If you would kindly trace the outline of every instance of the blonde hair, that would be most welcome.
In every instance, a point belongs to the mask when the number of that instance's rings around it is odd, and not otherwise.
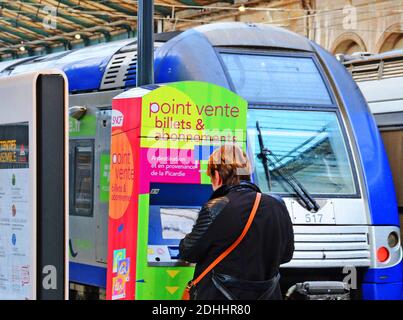
[[[224,184],[229,185],[234,185],[239,184],[241,180],[250,181],[251,168],[249,159],[244,151],[236,144],[226,144],[216,149],[210,156],[208,161],[207,172],[206,172],[209,177],[214,176],[214,172],[217,170]]]

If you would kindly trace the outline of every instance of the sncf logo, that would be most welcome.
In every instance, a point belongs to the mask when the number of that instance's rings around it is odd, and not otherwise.
[[[121,127],[123,126],[124,118],[123,114],[118,110],[112,110],[112,119],[111,126],[114,127]]]

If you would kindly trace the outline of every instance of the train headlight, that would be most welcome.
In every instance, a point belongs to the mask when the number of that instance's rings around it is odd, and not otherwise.
[[[399,237],[397,233],[393,231],[394,232],[389,233],[388,238],[388,244],[390,248],[392,248],[396,246],[399,242]]]
[[[382,263],[386,262],[389,258],[390,254],[389,251],[386,247],[380,247],[377,251],[377,255],[378,261]]]
[[[401,240],[400,231],[399,227],[395,226],[370,226],[370,235],[369,242],[371,250],[371,266],[374,268],[378,268],[380,269],[385,268],[392,267],[396,265],[401,262],[402,258],[403,251],[401,245]]]
[[[69,108],[69,116],[77,120],[80,120],[85,114],[87,110],[87,108],[82,106],[73,106]]]

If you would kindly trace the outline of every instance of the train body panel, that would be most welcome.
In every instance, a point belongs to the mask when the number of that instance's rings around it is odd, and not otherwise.
[[[102,78],[108,63],[111,57],[118,49],[134,41],[133,40],[122,40],[93,46],[80,49],[57,53],[39,58],[32,63],[22,64],[16,67],[12,70],[11,74],[17,74],[45,68],[52,68],[59,69],[65,72],[69,80],[69,92],[73,93],[78,92],[96,91],[100,89]]]
[[[351,124],[351,128],[354,133],[354,140],[357,146],[357,150],[360,156],[360,163],[364,172],[363,176],[366,185],[365,189],[371,212],[372,224],[379,225],[383,225],[387,224],[392,225],[399,226],[396,201],[390,168],[381,137],[377,129],[375,120],[360,90],[347,71],[333,56],[318,46],[317,47],[318,51],[328,67],[328,71],[332,76],[334,82],[338,89],[339,96],[344,106],[344,109]],[[385,211],[391,213],[385,215]]]
[[[367,101],[381,134],[387,153],[392,171],[401,223],[403,219],[403,113],[403,50],[396,50],[388,52],[357,58],[343,58],[345,67],[353,76]]]
[[[403,181],[401,180],[403,164],[403,149],[398,147],[402,145],[403,139],[403,55],[403,50],[397,50],[359,59],[349,60],[345,61],[345,65],[353,76],[367,101],[372,113],[374,114],[377,125],[381,133],[390,161],[394,174],[396,190],[400,212],[403,212]]]

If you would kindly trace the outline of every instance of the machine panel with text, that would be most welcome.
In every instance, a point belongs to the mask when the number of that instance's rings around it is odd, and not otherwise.
[[[212,84],[200,82],[180,82],[149,88],[138,88],[130,90],[116,97],[113,102],[112,119],[110,199],[109,215],[107,299],[179,299],[186,284],[193,276],[194,269],[192,265],[179,259],[179,244],[181,239],[192,230],[200,209],[212,193],[209,177],[205,174],[208,158],[214,149],[226,143],[237,143],[244,148],[246,147],[246,122],[247,102],[229,90]]]

